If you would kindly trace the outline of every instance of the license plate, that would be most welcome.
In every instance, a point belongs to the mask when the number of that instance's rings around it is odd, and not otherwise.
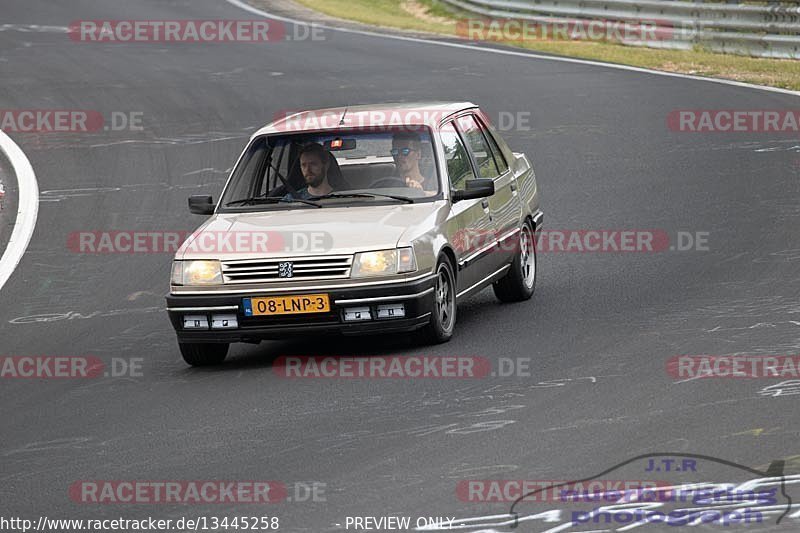
[[[318,313],[330,311],[330,302],[328,294],[305,294],[307,295],[249,298],[243,299],[244,316],[262,316],[296,314]]]

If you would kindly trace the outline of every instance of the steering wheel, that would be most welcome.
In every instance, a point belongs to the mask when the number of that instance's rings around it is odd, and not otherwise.
[[[374,188],[407,187],[406,181],[398,176],[387,176],[379,179],[370,184],[370,188]]]

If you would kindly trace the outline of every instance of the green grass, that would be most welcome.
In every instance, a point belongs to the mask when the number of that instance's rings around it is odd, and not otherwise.
[[[529,40],[525,41],[498,41],[530,50],[578,58],[623,64],[665,71],[716,77],[795,90],[800,90],[800,60],[767,59],[715,53],[698,49],[685,51],[663,50],[621,45],[615,43],[591,41]],[[297,0],[301,4],[328,15],[371,25],[430,32],[448,35],[456,35],[456,21],[473,16],[465,13],[455,13],[440,0]]]

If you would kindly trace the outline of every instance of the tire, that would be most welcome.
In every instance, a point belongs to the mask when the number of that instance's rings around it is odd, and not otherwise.
[[[230,345],[226,343],[179,343],[179,347],[182,355],[185,362],[192,366],[207,366],[220,364],[225,360]]]
[[[505,276],[493,284],[493,289],[496,296],[500,301],[505,303],[526,301],[531,298],[535,290],[538,264],[533,230],[528,220],[523,225],[519,234],[518,248],[512,260],[511,267]]]
[[[426,344],[440,344],[450,340],[454,331],[456,320],[456,285],[452,266],[449,260],[442,257],[437,263],[436,271],[437,275],[432,297],[432,311],[430,321],[419,333],[420,340]]]

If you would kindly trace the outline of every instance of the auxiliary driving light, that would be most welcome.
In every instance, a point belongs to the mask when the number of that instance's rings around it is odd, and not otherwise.
[[[184,329],[209,329],[208,318],[204,315],[184,315],[183,320]]]
[[[218,315],[214,314],[216,315],[212,315],[212,322],[211,329],[234,329],[238,327],[237,315],[233,314],[222,314]]]
[[[344,321],[348,322],[351,321],[358,321],[371,320],[372,318],[371,312],[369,307],[353,307],[349,308],[344,308]]]
[[[390,303],[392,304],[378,305],[377,308],[377,318],[400,318],[405,316],[404,304],[400,303]]]

